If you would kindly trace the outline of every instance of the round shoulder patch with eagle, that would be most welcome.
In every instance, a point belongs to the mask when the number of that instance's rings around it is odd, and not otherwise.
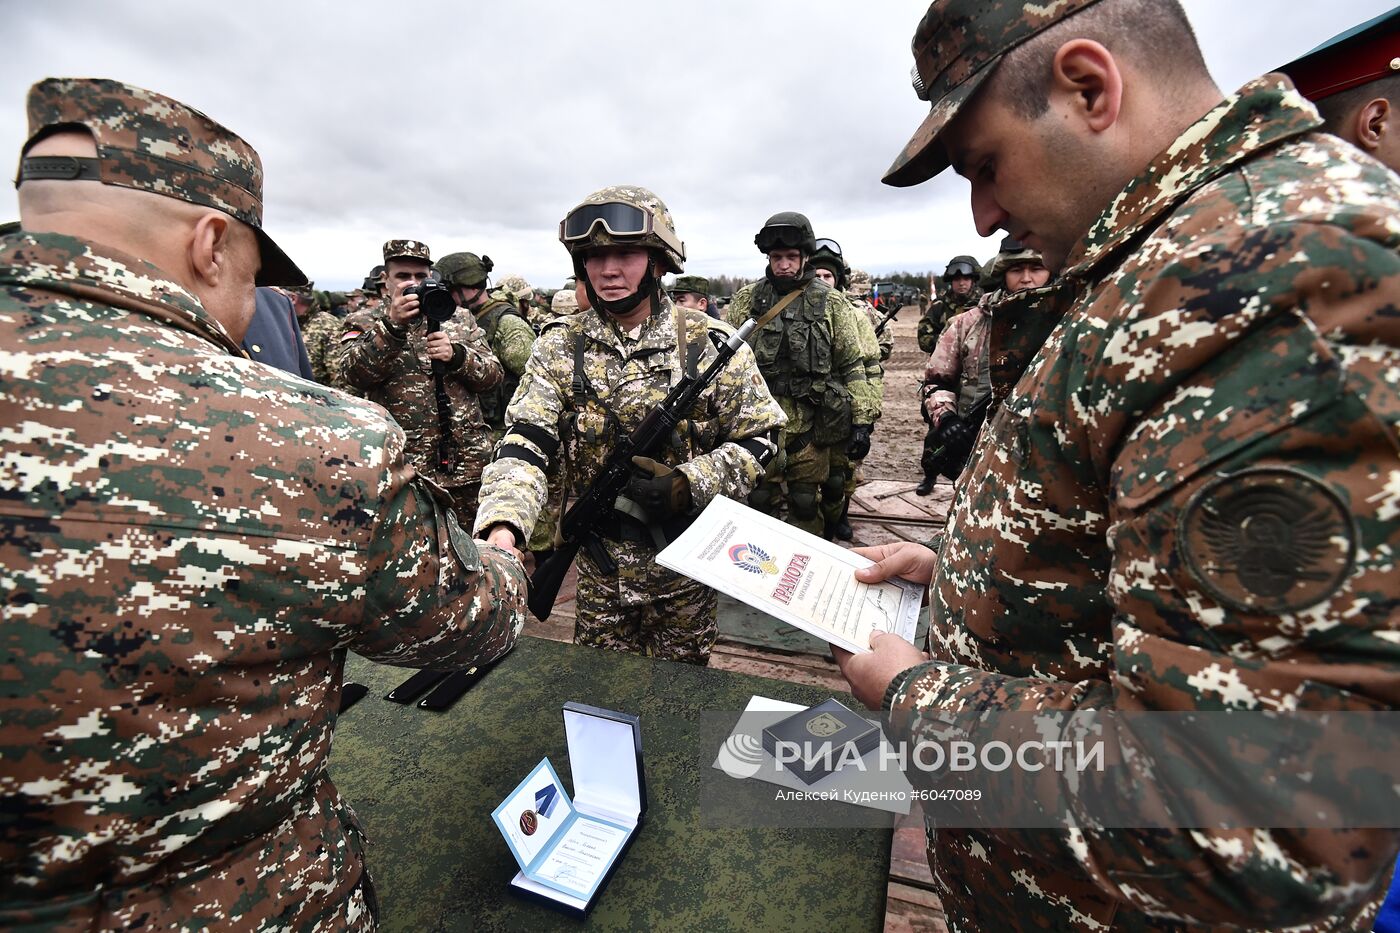
[[[1221,476],[1204,486],[1191,498],[1179,522],[1177,550],[1192,576],[1216,601],[1239,610],[1274,614],[1298,611],[1317,604],[1333,594],[1347,578],[1354,563],[1358,535],[1348,508],[1336,493],[1314,477],[1295,469],[1260,467]]]

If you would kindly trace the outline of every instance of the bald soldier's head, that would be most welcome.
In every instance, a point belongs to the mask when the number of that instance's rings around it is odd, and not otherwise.
[[[222,211],[131,188],[107,185],[95,180],[26,179],[17,189],[22,227],[27,232],[65,234],[98,243],[151,262],[166,275],[192,293],[236,341],[241,341],[254,311],[254,281],[260,265],[258,243],[251,228]],[[97,157],[97,147],[88,131],[67,129],[42,138],[26,151],[26,157],[52,156]]]

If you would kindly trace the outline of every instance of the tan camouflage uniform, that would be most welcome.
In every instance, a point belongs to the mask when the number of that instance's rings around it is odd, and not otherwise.
[[[659,310],[646,319],[635,336],[624,333],[594,310],[555,320],[537,339],[522,383],[507,414],[510,425],[495,461],[486,468],[476,533],[500,522],[529,533],[546,507],[547,483],[544,465],[559,461],[571,498],[586,490],[619,436],[631,431],[674,385],[682,371],[676,348],[676,306],[664,297]],[[664,659],[706,664],[716,635],[716,596],[713,590],[655,564],[656,547],[621,524],[606,548],[619,567],[616,575],[605,575],[584,549],[578,554],[577,643],[633,651]],[[741,347],[656,459],[678,468],[687,477],[695,514],[719,494],[741,499],[762,476],[762,460],[772,455],[784,414],[766,390],[749,349]],[[716,356],[708,331],[729,335],[732,331],[698,311],[683,310],[688,345],[704,347],[696,369],[702,372]],[[584,374],[618,421],[612,424],[604,404],[574,395],[575,345],[581,335],[584,342]],[[504,456],[511,444],[523,448],[519,456]]]
[[[426,355],[426,323],[421,317],[413,321],[402,337],[396,336],[388,322],[387,300],[374,309],[351,315],[344,321],[341,348],[342,373],[347,382],[387,410],[403,428],[408,438],[406,457],[414,467],[450,491],[466,525],[474,514],[482,471],[491,454],[492,437],[483,417],[477,393],[494,388],[502,379],[502,368],[486,344],[484,333],[463,310],[440,326],[458,352],[447,364],[443,383],[448,399],[452,429],[450,463],[442,466],[439,456],[440,425],[432,362]]]
[[[788,419],[784,432],[784,455],[770,465],[763,483],[750,496],[749,505],[773,515],[781,515],[785,505],[789,523],[820,536],[826,528],[821,508],[822,488],[829,478],[831,447],[848,443],[851,424],[870,425],[878,415],[878,402],[866,378],[866,368],[854,311],[842,295],[816,278],[808,278],[803,297],[790,303],[780,315],[748,338],[763,376]],[[780,299],[771,283],[766,279],[741,288],[724,311],[729,324],[737,327],[750,317],[759,318]],[[829,347],[824,360],[813,346],[801,359],[806,372],[790,373],[790,362],[799,356],[789,342],[788,330],[794,328]],[[802,384],[800,397],[789,387],[796,381]],[[839,415],[849,406],[849,418]]]
[[[1396,650],[1400,387],[1400,180],[1319,127],[1315,111],[1278,75],[1255,80],[1196,123],[1117,196],[1069,258],[1047,342],[1027,341],[1009,395],[985,429],[951,514],[932,590],[929,648],[936,660],[896,676],[884,699],[894,737],[916,739],[943,714],[1005,710],[1394,710],[1400,703],[1400,657]],[[930,861],[950,928],[999,931],[1026,925],[1069,930],[1283,929],[1369,930],[1398,852],[1395,830],[1011,831],[930,829]],[[1247,541],[1259,489],[1279,504],[1291,534],[1327,542],[1314,551],[1288,551],[1288,541]],[[1280,591],[1246,569],[1277,545],[1294,571]],[[1224,556],[1225,538],[1244,550],[1235,560]],[[1222,793],[1205,773],[1201,793]],[[1210,516],[1227,524],[1212,536]]]
[[[513,644],[521,626],[525,584],[518,564],[500,551],[474,544],[452,518],[444,495],[402,462],[403,434],[378,408],[248,360],[226,330],[172,277],[132,255],[64,235],[16,233],[0,240],[0,431],[5,440],[0,482],[0,588],[5,593],[0,710],[0,927],[9,930],[373,929],[362,830],[326,774],[347,648],[393,665],[464,665],[499,656]],[[170,99],[113,82],[49,80],[30,94],[31,129],[93,118],[104,171],[124,163],[128,179],[109,182],[195,201],[199,185],[224,186],[252,199],[228,212],[260,224],[261,165],[251,147],[216,123]],[[218,157],[169,183],[169,160],[193,163],[214,152]]]

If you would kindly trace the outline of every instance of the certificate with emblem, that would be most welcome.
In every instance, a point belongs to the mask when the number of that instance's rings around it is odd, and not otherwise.
[[[716,497],[684,533],[657,555],[658,563],[745,603],[784,622],[854,653],[867,652],[870,633],[880,629],[913,641],[924,592],[923,586],[899,579],[869,585],[855,580],[854,571],[873,562],[852,552],[725,497]]]

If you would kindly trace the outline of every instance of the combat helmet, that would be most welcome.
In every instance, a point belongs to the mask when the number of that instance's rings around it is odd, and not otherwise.
[[[467,288],[479,288],[485,286],[488,276],[495,265],[489,256],[481,256],[468,252],[457,252],[441,257],[434,267],[440,278],[446,285]]]
[[[534,288],[522,276],[514,274],[507,274],[501,278],[493,294],[505,300],[517,302],[531,298],[534,293]]]
[[[869,296],[872,292],[872,281],[869,273],[864,270],[856,269],[850,272],[848,289],[849,294],[860,297]]]
[[[650,190],[637,186],[609,186],[591,194],[569,212],[560,224],[560,240],[573,255],[598,247],[615,245],[640,246],[650,249],[660,257],[663,270],[678,273],[684,272],[685,252],[684,245],[677,235],[672,218],[665,204]]]
[[[642,186],[608,186],[591,194],[568,212],[560,224],[559,239],[571,253],[576,277],[584,283],[589,300],[593,307],[618,315],[628,314],[649,297],[653,298],[653,309],[660,308],[662,295],[661,276],[664,272],[683,273],[685,258],[684,244],[677,235],[672,218],[665,204],[651,191]],[[584,258],[589,250],[607,246],[638,246],[647,249],[652,258],[646,276],[632,295],[615,301],[605,301],[598,296],[585,271]]]
[[[766,254],[777,248],[797,248],[805,255],[810,255],[815,249],[815,238],[812,226],[808,218],[801,213],[786,211],[775,214],[768,218],[754,239],[759,251]]]
[[[832,272],[835,277],[837,289],[843,291],[847,288],[850,272],[849,268],[845,262],[839,245],[836,241],[824,238],[815,242],[815,246],[808,260],[808,265],[815,268],[825,268]]]
[[[980,265],[975,258],[969,255],[958,255],[949,261],[941,277],[944,282],[949,281],[956,275],[970,276],[975,280],[980,279],[982,271]]]

